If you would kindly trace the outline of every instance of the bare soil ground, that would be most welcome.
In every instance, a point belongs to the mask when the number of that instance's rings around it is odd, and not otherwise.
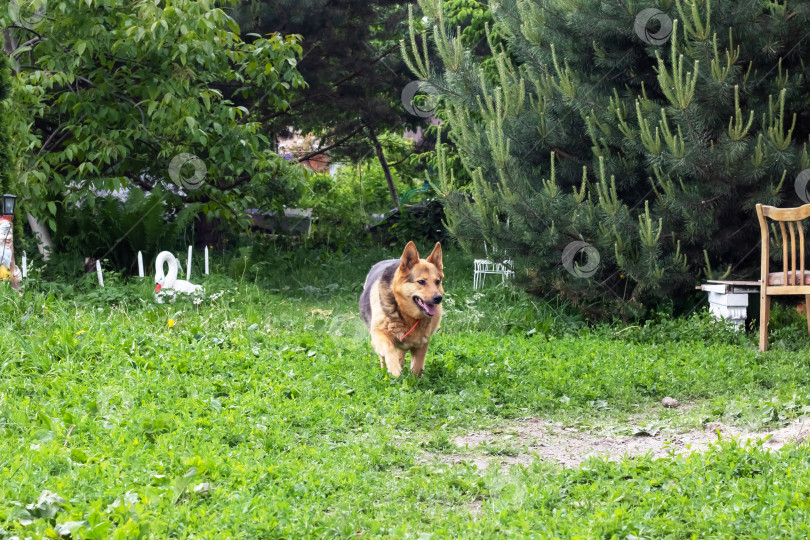
[[[681,433],[660,431],[653,435],[627,436],[604,436],[536,418],[529,418],[499,429],[472,432],[455,438],[454,443],[459,449],[458,453],[427,453],[426,457],[448,463],[473,462],[480,470],[495,465],[531,464],[535,459],[558,464],[565,467],[575,467],[588,458],[595,457],[618,460],[625,456],[632,457],[650,454],[655,458],[663,457],[673,451],[678,454],[705,450],[719,438],[736,438],[742,443],[759,439],[767,439],[763,444],[764,448],[777,449],[790,442],[801,443],[810,435],[810,421],[802,419],[776,430],[756,432],[743,430],[717,422],[709,422],[702,431],[690,431]]]

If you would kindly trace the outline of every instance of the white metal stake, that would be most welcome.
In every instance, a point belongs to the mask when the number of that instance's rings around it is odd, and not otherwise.
[[[27,260],[26,253],[24,250],[22,257],[22,276],[23,278],[27,278]]]
[[[188,249],[187,267],[186,272],[186,280],[189,281],[191,276],[192,250],[192,246],[189,246]]]
[[[209,275],[209,261],[208,246],[205,246],[204,251],[204,259],[205,259],[204,263],[204,267],[205,275]]]
[[[144,277],[144,273],[143,260],[142,253],[143,252],[139,251],[137,257],[139,276],[139,277],[143,278]]]
[[[100,261],[96,260],[96,267],[98,280],[101,287],[104,287],[104,285]]]

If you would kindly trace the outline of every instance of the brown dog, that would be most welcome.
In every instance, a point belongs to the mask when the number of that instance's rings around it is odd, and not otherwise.
[[[372,346],[380,358],[381,367],[386,367],[391,375],[397,377],[401,374],[406,352],[411,351],[411,370],[417,377],[421,375],[430,338],[439,326],[442,312],[441,307],[443,270],[441,245],[437,242],[428,259],[421,259],[413,242],[408,242],[400,259],[391,259],[375,264],[367,276],[359,304],[361,315],[370,331]]]

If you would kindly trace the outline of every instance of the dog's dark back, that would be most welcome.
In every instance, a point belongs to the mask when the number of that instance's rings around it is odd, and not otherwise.
[[[375,282],[381,279],[384,285],[390,285],[399,266],[400,259],[389,259],[375,264],[370,271],[365,279],[364,288],[359,301],[359,307],[361,315],[367,327],[370,327],[371,317],[371,307],[370,292]]]

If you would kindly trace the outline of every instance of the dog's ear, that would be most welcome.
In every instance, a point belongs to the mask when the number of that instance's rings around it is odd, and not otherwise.
[[[443,276],[442,254],[442,250],[440,242],[437,242],[431,254],[427,257],[426,261],[435,265]]]
[[[400,270],[405,271],[410,271],[415,265],[419,263],[420,258],[416,246],[411,240],[406,246],[401,257]]]

